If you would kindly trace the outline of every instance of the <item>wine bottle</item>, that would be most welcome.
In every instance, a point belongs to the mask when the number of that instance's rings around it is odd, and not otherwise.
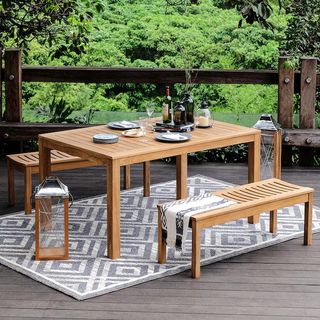
[[[178,102],[174,108],[174,124],[177,125],[181,125],[179,126],[186,124],[186,116],[185,107],[184,107],[182,102]]]
[[[170,123],[171,121],[171,107],[172,109],[171,103],[172,105],[172,100],[170,94],[170,90],[169,86],[166,86],[166,93],[162,108],[162,113],[163,123]]]
[[[192,98],[190,94],[191,93],[185,92],[184,96],[182,100],[182,103],[185,108],[186,114],[186,121],[190,123],[194,123],[194,103]]]

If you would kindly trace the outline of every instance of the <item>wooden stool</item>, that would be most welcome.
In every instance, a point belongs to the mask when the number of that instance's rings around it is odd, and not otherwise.
[[[32,211],[31,197],[32,193],[32,175],[39,173],[39,152],[31,152],[27,153],[7,155],[8,181],[8,205],[13,206],[15,202],[14,181],[14,170],[16,169],[24,174],[25,190],[25,213],[29,215]],[[96,166],[93,162],[76,157],[57,150],[51,150],[51,167],[52,171],[56,171]],[[144,162],[144,196],[150,196],[150,162]],[[131,181],[130,180],[130,165],[124,166],[124,188],[126,189],[130,188]]]

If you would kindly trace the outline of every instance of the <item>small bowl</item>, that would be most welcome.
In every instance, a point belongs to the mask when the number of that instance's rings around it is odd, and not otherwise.
[[[114,134],[95,134],[93,137],[93,142],[95,143],[106,144],[110,144],[118,142],[119,138],[119,136]]]
[[[142,130],[140,129],[131,129],[129,130],[123,131],[122,134],[123,136],[128,137],[140,137],[144,135]]]

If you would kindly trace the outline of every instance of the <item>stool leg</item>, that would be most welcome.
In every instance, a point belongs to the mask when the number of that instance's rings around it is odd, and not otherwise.
[[[7,159],[7,165],[8,183],[8,206],[14,206],[15,202],[15,195],[14,188],[15,190],[14,181],[14,167],[11,161],[12,160]]]
[[[198,227],[196,220],[192,220],[192,278],[200,278],[200,260],[201,252],[200,248],[201,240],[201,229],[202,228]]]
[[[164,241],[163,242],[162,231],[162,224],[160,208],[158,206],[158,264],[159,262],[161,264],[166,263],[166,245]]]
[[[131,185],[131,169],[130,165],[126,165],[125,167],[124,165],[124,189],[130,189]]]
[[[304,226],[304,245],[311,245],[312,243],[312,215],[313,199],[313,195],[311,192],[308,197],[308,202],[305,203],[305,207]]]
[[[31,200],[32,190],[32,173],[31,168],[28,168],[28,166],[25,170],[25,178],[24,176],[25,184],[25,213],[27,214],[31,214],[32,210]]]
[[[147,161],[143,163],[143,170],[144,188],[144,197],[149,197],[150,195],[150,161]]]
[[[276,233],[277,231],[277,210],[272,210],[274,211],[270,211],[270,221],[269,232],[272,233]]]

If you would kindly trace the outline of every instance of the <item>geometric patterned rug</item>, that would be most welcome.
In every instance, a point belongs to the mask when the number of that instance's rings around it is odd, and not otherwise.
[[[22,212],[5,216],[0,218],[0,263],[73,297],[80,300],[100,295],[158,278],[178,273],[191,268],[191,231],[187,234],[186,252],[182,253],[169,248],[167,264],[161,265],[157,264],[157,213],[156,204],[175,199],[175,181],[151,186],[151,195],[148,199],[143,197],[142,188],[121,191],[121,259],[111,260],[104,256],[106,245],[106,194],[74,202],[69,213],[69,261],[43,261],[39,262],[34,260],[34,215],[26,215]],[[269,217],[266,213],[261,215],[260,223],[256,225],[248,225],[246,218],[203,230],[201,242],[201,265],[209,264],[227,258],[299,237],[303,235],[303,206],[298,205],[278,211],[278,235],[273,235],[268,232],[269,224]],[[198,175],[188,178],[188,187],[189,195],[195,195],[228,187],[229,183]],[[313,217],[313,230],[318,231],[320,227],[320,212],[319,208],[314,208]]]

